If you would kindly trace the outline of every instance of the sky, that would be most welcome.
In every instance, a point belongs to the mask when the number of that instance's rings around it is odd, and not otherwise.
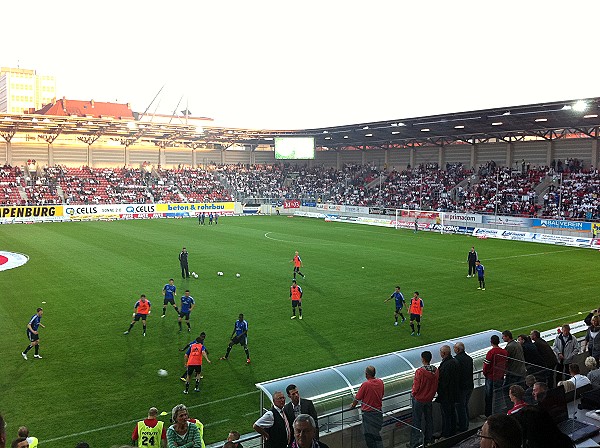
[[[211,117],[218,126],[264,129],[301,129],[417,117],[429,115],[600,96],[600,60],[598,56],[600,1],[519,0],[489,1],[361,0],[276,0],[188,0],[105,0],[95,3],[67,0],[9,0],[2,5],[0,66],[25,68],[56,77],[58,98],[130,103],[134,111],[144,112],[162,86],[162,92],[148,111],[167,114],[187,108],[194,116]]]

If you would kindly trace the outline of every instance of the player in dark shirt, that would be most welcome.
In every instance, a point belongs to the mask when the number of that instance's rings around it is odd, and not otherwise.
[[[189,318],[190,320],[190,314],[193,309],[195,305],[194,298],[190,296],[190,291],[186,290],[184,294],[181,298],[181,306],[178,321],[179,327],[179,331],[182,332],[182,320],[184,317],[188,328],[188,332],[191,332],[191,328]]]
[[[180,266],[181,268],[182,278],[190,278],[190,276],[188,264],[188,255],[189,255],[185,247],[183,247],[181,252],[179,255]]]
[[[478,258],[477,252],[475,251],[474,247],[472,247],[468,254],[468,273],[467,278],[474,277],[476,272],[476,262]]]
[[[396,286],[395,290],[388,299],[384,300],[384,304],[393,298],[395,299],[395,313],[394,315],[395,321],[394,325],[397,326],[398,324],[398,317],[399,315],[402,319],[401,323],[405,321],[405,317],[403,316],[402,309],[405,303],[405,299],[403,295],[400,291],[400,286]]]
[[[479,262],[481,261],[477,260],[475,269],[476,269],[478,276],[479,283],[479,287],[476,289],[485,290],[485,284],[484,271],[485,273],[484,266]]]
[[[28,323],[27,328],[27,335],[30,342],[27,348],[21,353],[23,358],[26,360],[28,359],[27,352],[33,347],[35,347],[35,351],[34,358],[39,359],[43,358],[39,354],[39,335],[38,331],[39,327],[45,328],[45,326],[41,323],[41,319],[43,314],[43,310],[41,307],[37,309],[36,314],[33,315]]]
[[[167,284],[163,288],[162,295],[163,293],[164,299],[162,317],[165,317],[167,306],[170,303],[178,314],[180,312],[175,302],[176,285],[175,287],[174,283],[174,279],[172,277]]]
[[[250,362],[250,358],[247,343],[248,322],[244,320],[244,315],[240,314],[238,318],[235,322],[233,331],[231,335],[231,339],[228,345],[225,356],[224,356],[219,359],[223,360],[227,360],[231,350],[234,345],[238,344],[242,345],[246,354],[248,365]]]

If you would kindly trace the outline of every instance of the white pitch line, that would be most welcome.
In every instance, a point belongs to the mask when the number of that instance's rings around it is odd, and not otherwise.
[[[275,241],[289,243],[296,243],[296,241],[281,240],[281,239],[274,238],[269,236],[270,233],[274,233],[272,232],[266,232],[264,235],[265,238]]]
[[[50,439],[44,440],[44,443],[48,443],[57,441],[88,434],[109,429],[116,428],[121,426],[130,425],[139,421],[141,419],[137,419],[110,425],[101,427],[89,430],[71,434],[58,437]],[[190,406],[189,405],[188,409],[193,409],[214,404],[225,401],[242,397],[249,395],[258,393],[260,391],[256,390],[257,391],[252,391],[242,394],[196,405]],[[209,426],[214,425],[228,421],[228,419],[206,424],[205,426]]]
[[[572,248],[574,249],[568,249],[556,251],[548,252],[533,253],[529,254],[523,254],[503,257],[493,258],[486,258],[483,260],[487,261],[506,260],[504,259],[515,258],[526,257],[544,255],[559,253],[566,252],[571,252],[575,250],[577,248]],[[462,261],[459,263],[464,264],[469,263],[466,261]]]
[[[517,328],[513,330],[518,330],[537,326],[553,322],[562,320],[573,317],[573,316],[577,316],[580,314],[573,314],[575,315],[570,315],[546,321],[540,322]]]

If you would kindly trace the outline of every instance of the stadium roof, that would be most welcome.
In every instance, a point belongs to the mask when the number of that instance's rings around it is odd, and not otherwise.
[[[419,117],[306,130],[295,134],[316,137],[316,147],[343,148],[359,148],[363,149],[376,148],[414,147],[429,145],[447,145],[455,143],[477,144],[492,141],[514,142],[535,139],[552,140],[574,135],[598,139],[600,122],[600,98],[589,98],[582,100],[574,100],[518,106]]]
[[[74,114],[61,116],[28,114],[22,115],[0,114],[0,135],[9,142],[17,132],[34,134],[51,144],[60,134],[76,134],[81,141],[91,144],[103,136],[118,140],[125,146],[139,141],[152,143],[161,147],[170,147],[174,146],[196,148],[208,146],[225,149],[235,144],[241,144],[253,147],[261,145],[272,145],[274,137],[291,136],[314,136],[316,147],[324,149],[383,149],[460,144],[473,144],[497,141],[510,143],[535,139],[547,141],[570,137],[584,137],[596,139],[600,136],[600,97],[580,100],[573,100],[419,117],[304,130],[255,130],[206,126],[198,127],[193,124],[179,124],[144,122],[127,119],[108,118],[103,115],[99,118],[90,114],[81,116]]]

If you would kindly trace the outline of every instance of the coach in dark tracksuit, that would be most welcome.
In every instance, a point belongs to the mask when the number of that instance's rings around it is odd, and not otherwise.
[[[468,254],[468,273],[467,277],[474,277],[476,272],[476,261],[478,258],[477,253],[474,248],[475,247],[472,247]]]
[[[188,265],[188,253],[185,247],[184,246],[179,256],[180,266],[181,268],[182,278],[189,278],[190,276]]]

